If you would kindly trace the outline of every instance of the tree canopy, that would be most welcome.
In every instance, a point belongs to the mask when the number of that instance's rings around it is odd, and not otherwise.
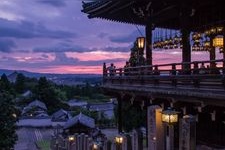
[[[8,92],[4,91],[0,91],[0,107],[1,105],[0,114],[0,147],[6,150],[9,149],[13,148],[15,143],[16,143],[17,138],[16,131],[17,111],[13,102],[13,98]]]

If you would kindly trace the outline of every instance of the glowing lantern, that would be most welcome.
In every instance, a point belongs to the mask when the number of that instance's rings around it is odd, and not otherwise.
[[[74,136],[72,135],[71,134],[68,138],[69,141],[71,142],[75,140]]]
[[[118,144],[122,144],[123,142],[123,137],[121,136],[116,136],[115,138],[115,142]]]
[[[223,47],[223,37],[222,36],[218,36],[214,38],[213,41],[213,46],[216,47]]]
[[[142,50],[144,49],[145,45],[145,38],[143,37],[138,37],[137,40],[138,48]]]
[[[97,150],[99,146],[97,145],[99,144],[95,143],[93,145],[93,150]]]
[[[223,27],[219,26],[221,27],[217,27],[217,33],[220,34],[222,33],[223,29]]]
[[[169,124],[173,124],[178,122],[178,112],[174,111],[175,110],[167,109],[169,110],[162,111],[162,122]]]

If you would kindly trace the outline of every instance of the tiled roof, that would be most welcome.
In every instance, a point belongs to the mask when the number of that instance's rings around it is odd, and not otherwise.
[[[28,107],[39,107],[45,110],[47,110],[47,109],[46,105],[42,102],[38,100],[36,100],[34,101],[30,103],[29,103]]]
[[[80,114],[67,121],[65,125],[64,124],[64,129],[70,128],[70,127],[74,126],[74,125],[79,123],[90,128],[95,128],[95,120],[92,118],[85,115],[81,113]]]
[[[53,119],[58,119],[65,115],[69,117],[67,118],[71,118],[71,116],[68,112],[63,109],[61,109],[59,110],[52,115],[52,119],[55,120]]]
[[[98,111],[99,110],[104,110],[102,111],[106,110],[110,110],[114,109],[114,104],[112,103],[101,103],[99,104],[89,104],[89,110],[94,110]]]

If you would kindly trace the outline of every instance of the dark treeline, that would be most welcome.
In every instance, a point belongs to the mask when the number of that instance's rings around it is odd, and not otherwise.
[[[13,98],[18,98],[23,100],[20,100],[20,105],[25,105],[30,102],[36,99],[37,99],[43,102],[47,105],[48,110],[50,114],[56,111],[61,108],[67,109],[69,107],[64,103],[67,101],[73,99],[79,99],[84,100],[90,102],[96,102],[108,100],[108,97],[104,96],[100,87],[99,84],[92,85],[87,82],[86,84],[82,85],[76,85],[72,86],[66,85],[58,85],[49,80],[48,81],[46,77],[40,77],[39,79],[27,77],[20,73],[17,76],[17,77],[15,82],[9,82],[6,75],[4,73],[1,77],[0,89],[5,89],[3,90],[8,91]],[[32,96],[28,97],[23,97],[20,95],[29,90],[32,92]]]

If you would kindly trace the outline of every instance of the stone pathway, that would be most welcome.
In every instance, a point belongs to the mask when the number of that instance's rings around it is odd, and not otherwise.
[[[20,128],[17,130],[18,140],[14,148],[16,149],[14,150],[38,150],[35,143],[36,143],[36,141],[46,140],[50,140],[52,132],[52,129],[38,128]]]

